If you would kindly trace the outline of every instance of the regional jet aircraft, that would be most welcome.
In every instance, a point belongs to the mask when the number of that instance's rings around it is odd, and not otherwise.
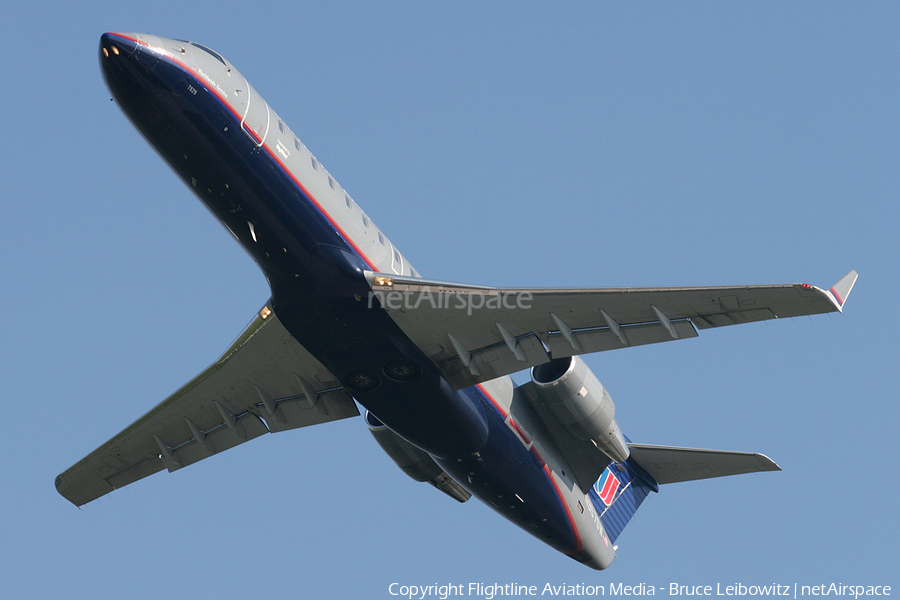
[[[366,409],[365,423],[383,449],[407,475],[465,503],[472,495],[550,546],[593,569],[608,568],[616,554],[615,540],[643,500],[661,484],[779,468],[762,454],[665,447],[630,443],[618,428],[613,400],[578,355],[694,337],[703,329],[763,320],[840,311],[858,276],[852,271],[827,291],[807,284],[696,288],[600,289],[501,289],[424,279],[228,60],[201,44],[140,34],[107,33],[100,40],[100,63],[108,88],[131,122],[261,267],[272,295],[238,339],[210,367],[55,480],[59,494],[79,506],[162,469],[174,471],[264,434],[358,416],[357,403]],[[532,380],[516,387],[508,375],[530,367]]]

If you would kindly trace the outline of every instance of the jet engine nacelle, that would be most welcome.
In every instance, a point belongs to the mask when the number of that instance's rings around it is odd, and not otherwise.
[[[401,470],[414,480],[420,482],[426,482],[460,502],[464,502],[470,498],[471,494],[445,473],[429,454],[402,438],[386,426],[370,412],[366,411],[365,420],[367,427],[382,448]]]
[[[538,397],[567,431],[579,441],[592,441],[597,448],[614,461],[621,462],[629,457],[630,451],[615,419],[615,406],[607,391],[580,357],[574,356],[554,360],[532,368],[531,377],[538,390]]]

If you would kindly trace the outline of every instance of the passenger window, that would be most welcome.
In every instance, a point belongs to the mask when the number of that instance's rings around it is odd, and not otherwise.
[[[349,197],[350,196],[345,195],[345,202],[347,207],[352,209],[352,202]]]
[[[295,147],[298,152],[301,150],[301,146],[299,140],[295,138],[294,143]]]
[[[279,129],[281,133],[284,133],[284,126],[283,122],[279,119],[278,123]]]
[[[383,236],[379,231],[378,236],[379,241],[383,246],[384,244],[384,240]]]
[[[316,171],[318,168],[318,164],[316,159],[314,158],[316,157],[311,157],[311,162],[312,166]]]
[[[330,189],[335,189],[335,185],[334,181],[330,175],[328,178],[329,186],[332,188]]]
[[[369,220],[367,216],[363,213],[362,216],[362,220],[364,224],[364,226],[368,228],[369,224]]]

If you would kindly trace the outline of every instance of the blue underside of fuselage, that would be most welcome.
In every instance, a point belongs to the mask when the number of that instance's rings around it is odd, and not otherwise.
[[[461,394],[483,404],[489,416],[490,431],[487,444],[480,452],[459,458],[437,461],[440,466],[475,495],[524,529],[562,552],[571,554],[579,550],[573,523],[553,482],[548,468],[536,451],[527,448],[506,422],[506,417],[477,385],[459,390]]]
[[[353,396],[395,432],[431,453],[445,470],[473,494],[534,535],[565,553],[577,552],[577,535],[562,499],[540,457],[525,447],[504,421],[505,417],[477,386],[454,392],[431,361],[414,345],[384,311],[367,307],[368,286],[361,271],[373,268],[275,158],[245,133],[231,108],[188,69],[140,47],[126,38],[114,37],[116,43],[129,50],[120,59],[100,60],[107,83],[128,117],[169,164],[234,235],[264,271],[273,291],[270,305],[289,332],[339,379],[361,370],[379,374],[388,360],[407,359],[419,368],[419,376],[411,381],[394,381],[382,375],[377,389],[353,391]],[[207,93],[194,95],[178,94],[186,81]],[[247,226],[248,221],[255,224],[255,240]]]

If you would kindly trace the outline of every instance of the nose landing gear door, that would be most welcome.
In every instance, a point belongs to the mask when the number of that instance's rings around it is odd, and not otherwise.
[[[256,144],[261,147],[265,141],[269,126],[270,120],[270,111],[268,105],[250,85],[245,81],[245,87],[247,96],[245,109],[241,122],[242,128],[247,135],[253,139]]]

